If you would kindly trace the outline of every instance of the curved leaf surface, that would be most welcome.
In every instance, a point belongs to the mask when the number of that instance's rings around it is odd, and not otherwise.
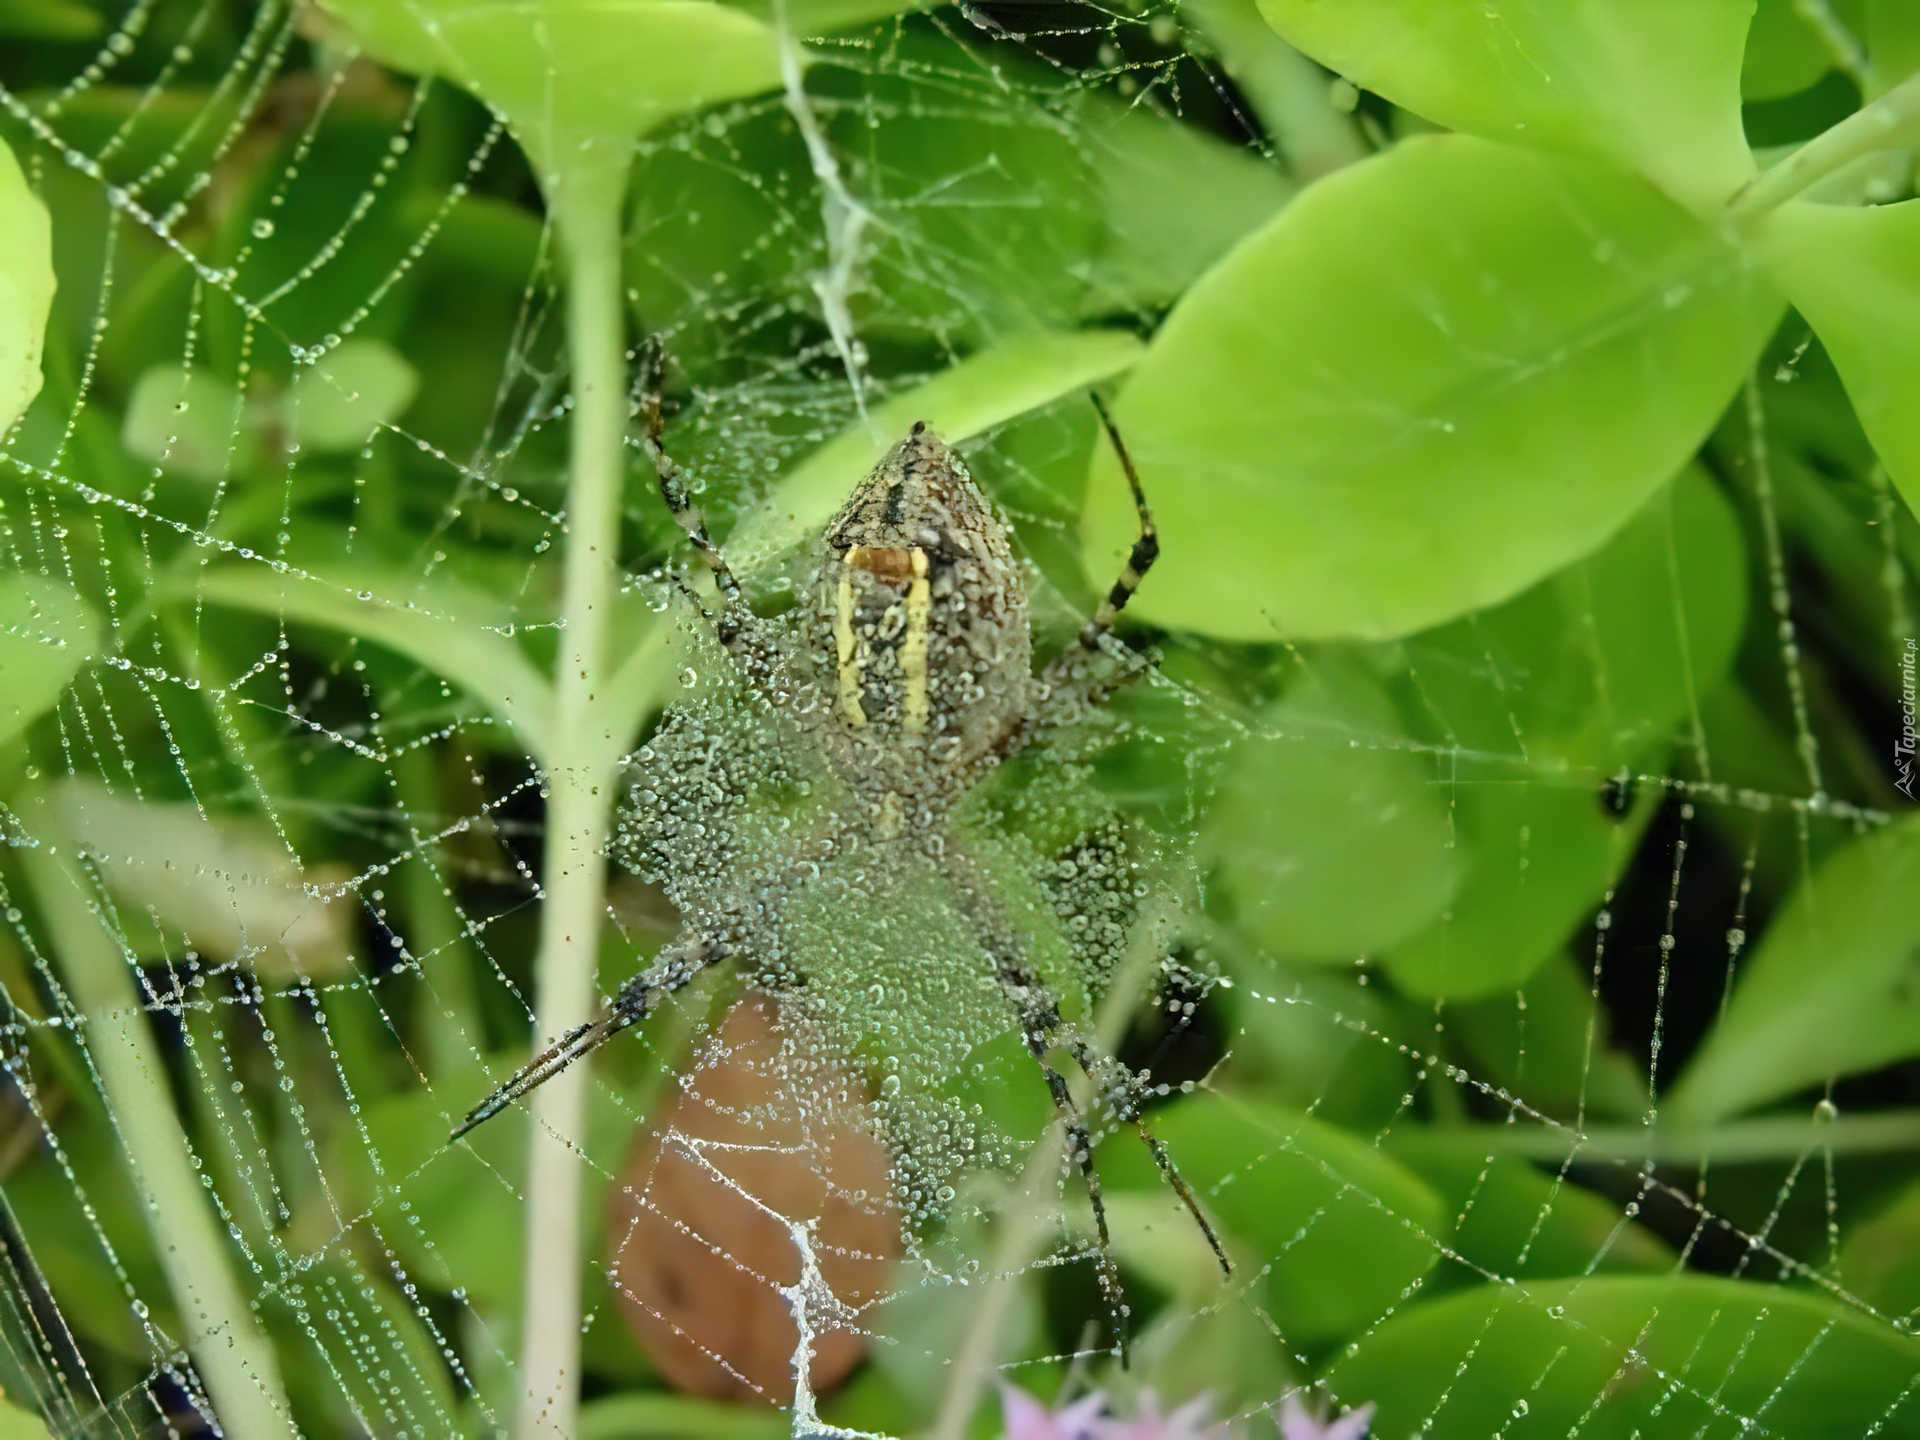
[[[1496,1435],[1521,1440],[1576,1434],[1588,1440],[1672,1435],[1722,1440],[1751,1435],[1800,1436],[1898,1433],[1912,1424],[1911,1378],[1920,1368],[1920,1344],[1884,1321],[1803,1290],[1686,1274],[1658,1278],[1610,1277],[1483,1287],[1407,1309],[1365,1338],[1327,1377],[1331,1390],[1345,1402],[1378,1404],[1375,1433],[1387,1438],[1422,1433],[1433,1440]]]
[[[1116,405],[1116,417],[1157,511],[1163,559],[1135,602],[1144,619],[1230,639],[1385,637],[1409,633],[1504,599],[1601,544],[1694,452],[1776,322],[1781,303],[1731,242],[1640,181],[1594,163],[1457,136],[1420,138],[1318,182],[1193,286],[1165,322]],[[1115,572],[1135,524],[1110,447],[1099,448],[1091,474],[1084,543],[1090,574]]]
[[[1563,149],[1613,161],[1646,174],[1682,201],[1704,210],[1728,196],[1754,172],[1742,129],[1740,81],[1753,0],[1513,0],[1498,5],[1471,0],[1259,0],[1269,22],[1294,45],[1351,80],[1447,128],[1501,140]]]
[[[0,576],[0,741],[10,740],[56,703],[70,681],[95,650],[99,631],[97,616],[81,596],[66,582],[45,576],[17,573]]]
[[[1314,661],[1306,676],[1256,721],[1256,735],[1238,745],[1232,771],[1210,810],[1204,844],[1239,927],[1285,960],[1344,964],[1404,941],[1431,924],[1451,898],[1463,868],[1433,760],[1408,736],[1380,683],[1352,660],[1336,655]]]
[[[674,114],[775,88],[781,83],[778,36],[746,12],[706,0],[523,0],[505,4],[473,0],[326,0],[327,8],[350,25],[375,57],[402,71],[442,75],[464,86],[509,120],[550,195],[559,179],[572,174],[624,175],[633,139]]]
[[[1858,839],[1825,860],[1792,892],[1736,981],[1731,1003],[1662,1106],[1662,1119],[1680,1128],[1701,1127],[1843,1075],[1864,1072],[1920,1054],[1920,843],[1920,815],[1912,815]]]
[[[1863,208],[1792,202],[1772,214],[1761,230],[1761,247],[1772,273],[1797,310],[1814,326],[1840,374],[1866,433],[1910,506],[1920,512],[1920,199],[1898,204]]]
[[[42,345],[55,285],[51,247],[51,223],[46,209],[29,188],[10,149],[0,141],[0,434],[10,427],[40,390]]]
[[[1273,1316],[1287,1342],[1295,1344],[1354,1333],[1388,1313],[1437,1261],[1444,1216],[1440,1199],[1421,1179],[1365,1140],[1312,1117],[1246,1099],[1205,1092],[1154,1113],[1154,1128],[1205,1205],[1266,1269]],[[1141,1146],[1109,1146],[1101,1153],[1101,1170],[1122,1188],[1164,1190],[1164,1182]]]

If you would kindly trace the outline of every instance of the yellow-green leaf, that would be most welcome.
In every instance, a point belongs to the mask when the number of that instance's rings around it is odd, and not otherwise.
[[[39,391],[41,350],[55,284],[51,255],[51,228],[47,210],[29,188],[10,150],[0,141],[0,434],[10,427]]]
[[[1159,520],[1162,558],[1134,603],[1145,620],[1232,639],[1396,637],[1503,600],[1603,543],[1697,449],[1778,319],[1781,301],[1738,248],[1643,181],[1601,164],[1459,136],[1423,137],[1318,182],[1198,280],[1164,323],[1114,408]],[[1084,538],[1090,574],[1116,574],[1136,522],[1109,446],[1100,446],[1092,469]]]
[[[1752,0],[1381,0],[1261,0],[1262,12],[1284,37],[1324,65],[1441,126],[1494,139],[1553,148],[1605,159],[1647,175],[1680,201],[1703,211],[1725,199],[1754,173],[1742,127],[1740,80]]]

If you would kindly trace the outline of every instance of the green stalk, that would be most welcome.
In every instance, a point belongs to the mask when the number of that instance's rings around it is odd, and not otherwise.
[[[298,1440],[274,1353],[233,1275],[225,1237],[209,1205],[133,980],[133,971],[85,876],[49,842],[23,855],[70,993],[85,1019],[84,1040],[113,1121],[144,1216],[180,1315],[186,1345],[226,1435],[254,1440]]]
[[[536,1051],[592,1016],[599,935],[605,912],[605,858],[615,765],[624,736],[616,735],[605,638],[618,583],[617,546],[628,412],[620,254],[625,155],[617,164],[582,165],[556,182],[550,197],[568,273],[568,337],[574,395],[562,619],[554,687],[553,737],[546,777],[544,870],[537,986]],[[585,1136],[586,1068],[574,1065],[533,1092],[526,1193],[518,1437],[572,1437],[576,1431],[580,1378],[580,1159]]]
[[[1755,221],[1861,157],[1882,150],[1900,148],[1911,143],[1920,129],[1920,76],[1912,77],[1824,132],[1751,181],[1728,202],[1727,218],[1739,226]]]

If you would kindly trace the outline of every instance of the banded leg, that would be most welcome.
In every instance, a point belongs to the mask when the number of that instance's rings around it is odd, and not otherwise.
[[[1122,572],[1079,634],[1081,648],[1090,651],[1098,650],[1101,637],[1111,630],[1117,616],[1137,590],[1159,554],[1158,537],[1144,491],[1130,456],[1106,407],[1097,394],[1090,394],[1093,404],[1122,468],[1134,501],[1140,528]]]
[[[1076,1040],[1071,1047],[1077,1064],[1097,1084],[1103,1084],[1102,1077],[1118,1071],[1117,1082],[1106,1086],[1105,1093],[1111,1106],[1122,1121],[1132,1125],[1166,1181],[1187,1210],[1208,1243],[1225,1277],[1232,1277],[1232,1264],[1190,1185],[1181,1174],[1164,1145],[1147,1125],[1139,1109],[1139,1100],[1133,1075],[1118,1060],[1100,1056],[1084,1040]]]
[[[691,496],[680,468],[663,449],[662,385],[665,353],[657,341],[648,341],[643,359],[640,410],[646,426],[641,448],[656,468],[661,497],[713,576],[721,601],[720,613],[714,621],[716,635],[727,649],[744,659],[760,659],[763,646],[744,644],[755,619],[718,544],[713,540]]]
[[[1092,1160],[1093,1138],[1065,1077],[1046,1058],[1061,1025],[1057,1001],[1008,944],[992,945],[997,979],[1015,1011],[1026,1048],[1041,1070],[1065,1133],[1069,1158],[1080,1172],[1094,1217],[1097,1239],[1095,1258],[1096,1275],[1124,1369],[1129,1361],[1128,1307],[1112,1250],[1102,1188]]]
[[[647,969],[627,981],[602,1015],[570,1031],[540,1055],[532,1059],[465,1116],[448,1137],[450,1145],[622,1031],[647,1018],[662,1000],[685,986],[702,971],[727,955],[724,948],[698,936],[680,939],[667,946]]]

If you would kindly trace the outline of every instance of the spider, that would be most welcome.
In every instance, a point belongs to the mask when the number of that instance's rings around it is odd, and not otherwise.
[[[1090,397],[1132,492],[1140,529],[1121,574],[1068,648],[1034,673],[1026,587],[1007,528],[958,455],[921,421],[860,482],[818,538],[811,594],[777,620],[756,614],[663,445],[659,350],[648,347],[643,447],[657,470],[662,498],[712,577],[718,607],[711,611],[683,580],[679,585],[726,657],[743,706],[672,708],[645,747],[622,840],[630,864],[664,883],[684,928],[589,1021],[526,1064],[463,1118],[451,1143],[651,1012],[704,970],[731,957],[749,963],[763,986],[792,991],[813,979],[792,918],[793,898],[826,866],[847,877],[825,906],[828,934],[877,887],[943,891],[957,913],[962,944],[978,949],[980,983],[993,990],[1043,1077],[1095,1217],[1097,1276],[1124,1364],[1126,1313],[1086,1118],[1053,1055],[1070,1057],[1121,1123],[1133,1127],[1228,1275],[1232,1265],[1192,1191],[1141,1116],[1146,1083],[1068,1022],[1009,909],[996,901],[981,861],[956,830],[955,813],[987,774],[1057,725],[1097,704],[1132,672],[1094,663],[1106,647],[1131,660],[1107,635],[1157,557],[1158,539],[1140,480],[1105,404]],[[799,829],[744,799],[785,788],[832,797],[811,811],[828,819]]]

